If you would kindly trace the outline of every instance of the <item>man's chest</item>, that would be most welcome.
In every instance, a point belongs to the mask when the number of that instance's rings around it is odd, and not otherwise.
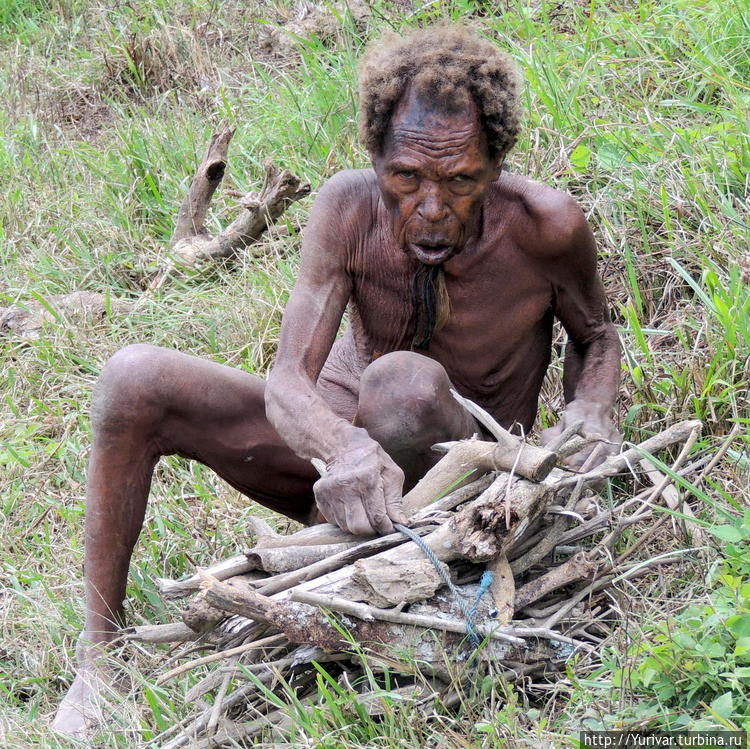
[[[448,320],[435,334],[436,338],[469,355],[479,349],[511,347],[540,324],[552,306],[552,287],[542,271],[515,246],[507,242],[497,247],[484,248],[464,257],[458,256],[447,262],[441,272],[450,307]],[[417,267],[399,249],[380,253],[371,251],[361,259],[353,273],[352,303],[356,306],[366,334],[376,340],[390,339],[399,332],[407,333],[415,311],[415,298],[425,293],[422,283],[416,276]]]
[[[516,380],[524,372],[534,371],[548,360],[552,315],[552,287],[542,272],[515,247],[507,244],[490,252],[452,259],[444,266],[444,281],[451,310],[445,323],[435,331],[428,349],[420,351],[443,364],[452,380],[460,389],[477,397],[494,392],[505,383]],[[415,295],[422,293],[419,284],[414,283],[415,267],[404,257],[384,255],[379,263],[369,263],[355,278],[352,301],[357,311],[357,324],[354,332],[366,356],[376,356],[395,350],[411,349],[414,332]]]

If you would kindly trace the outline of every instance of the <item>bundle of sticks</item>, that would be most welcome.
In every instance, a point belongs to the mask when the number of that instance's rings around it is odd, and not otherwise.
[[[196,641],[216,648],[213,653],[182,662],[157,677],[158,685],[199,667],[212,666],[186,695],[190,702],[214,691],[213,703],[159,737],[166,749],[229,745],[290,724],[290,714],[269,697],[275,690],[293,688],[301,705],[316,701],[316,663],[351,676],[366,658],[368,673],[379,668],[404,675],[411,695],[449,705],[457,674],[489,668],[511,679],[560,667],[575,654],[594,650],[607,635],[617,604],[609,592],[620,580],[633,579],[681,557],[678,551],[639,561],[637,554],[664,522],[674,521],[675,515],[665,514],[624,551],[616,544],[624,529],[650,517],[659,501],[675,509],[692,548],[702,546],[701,530],[671,482],[679,475],[701,480],[721,456],[689,458],[702,423],[684,420],[590,469],[574,472],[564,467],[563,459],[587,446],[576,424],[545,448],[534,446],[505,431],[476,405],[455,395],[498,441],[474,439],[435,446],[446,454],[403,499],[410,529],[379,537],[356,537],[326,523],[281,536],[260,519],[251,520],[257,539],[252,549],[180,580],[158,580],[165,599],[191,597],[180,623],[129,628],[124,637],[141,642],[186,642],[186,653],[194,653]],[[639,473],[641,489],[617,504],[595,493],[611,476]],[[670,446],[677,455],[667,466],[654,456]]]

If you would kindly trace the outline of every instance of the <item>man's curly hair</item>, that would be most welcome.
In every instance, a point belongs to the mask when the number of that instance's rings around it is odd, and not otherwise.
[[[370,44],[359,64],[360,124],[360,137],[367,148],[375,153],[380,149],[394,108],[409,86],[414,87],[419,94],[453,112],[465,106],[467,92],[476,104],[487,135],[490,154],[501,159],[516,143],[521,121],[521,109],[519,101],[520,75],[516,66],[509,56],[464,27],[446,24],[413,31],[404,37],[391,33]]]

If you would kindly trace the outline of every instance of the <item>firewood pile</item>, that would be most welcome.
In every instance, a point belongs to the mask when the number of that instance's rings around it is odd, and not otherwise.
[[[171,668],[156,679],[159,685],[201,666],[208,672],[185,696],[197,706],[195,715],[156,738],[165,749],[233,745],[289,726],[291,718],[275,696],[292,689],[303,708],[317,703],[316,662],[350,685],[366,669],[402,676],[398,688],[427,707],[455,704],[455,682],[489,670],[510,680],[559,669],[576,654],[595,650],[608,633],[618,611],[613,586],[681,558],[675,551],[643,561],[638,553],[664,522],[678,522],[668,513],[642,527],[634,544],[622,551],[615,544],[624,529],[652,517],[655,504],[667,504],[677,511],[691,546],[701,546],[700,530],[672,485],[676,475],[700,482],[721,456],[687,459],[702,427],[699,421],[683,421],[591,468],[573,472],[562,461],[588,444],[575,425],[543,449],[507,433],[477,406],[456,396],[498,441],[474,439],[435,446],[446,454],[403,499],[410,531],[369,538],[353,536],[330,524],[316,525],[284,537],[260,520],[253,520],[256,542],[250,550],[178,581],[162,579],[158,584],[165,599],[189,598],[180,623],[128,628],[123,636],[136,642],[186,642],[184,658],[170,657]],[[638,473],[640,489],[615,504],[596,493],[609,477]],[[372,715],[381,710],[375,692],[357,697]],[[670,446],[677,457],[666,465],[656,456]],[[195,641],[216,649],[196,659]],[[211,692],[214,696],[210,705],[200,699]]]

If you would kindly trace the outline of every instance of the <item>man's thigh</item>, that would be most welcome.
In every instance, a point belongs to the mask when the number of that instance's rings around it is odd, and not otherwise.
[[[310,462],[299,457],[291,450],[266,417],[264,397],[265,381],[244,371],[170,350],[161,365],[170,375],[163,394],[165,416],[159,430],[158,440],[161,454],[175,454],[201,462],[209,467],[236,489],[267,507],[301,522],[309,522],[315,515],[313,485],[319,476]]]

